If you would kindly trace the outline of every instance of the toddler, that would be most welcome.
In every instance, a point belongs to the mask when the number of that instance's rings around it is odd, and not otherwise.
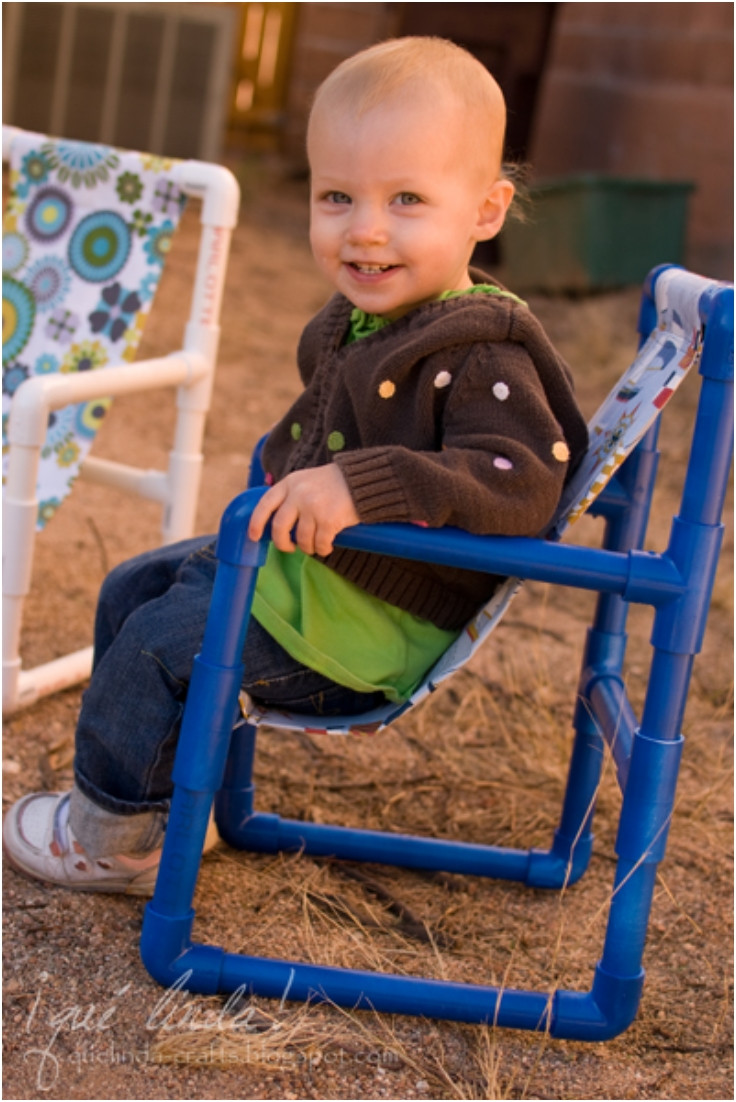
[[[303,331],[297,354],[304,392],[268,436],[262,457],[268,488],[253,512],[248,535],[258,541],[270,519],[272,542],[258,581],[244,652],[244,689],[260,704],[311,715],[360,714],[386,700],[405,700],[500,580],[486,574],[333,547],[336,533],[360,522],[408,522],[435,527],[450,525],[478,533],[536,535],[554,514],[563,486],[586,448],[587,436],[566,368],[524,302],[469,265],[475,244],[499,234],[515,190],[501,168],[506,110],[500,89],[486,69],[467,52],[446,40],[408,37],[378,44],[339,65],[316,93],[307,138],[311,178],[311,244],[315,262],[337,292]],[[147,893],[153,890],[172,787],[171,772],[192,663],[202,639],[215,570],[212,536],[151,551],[111,571],[100,592],[95,628],[95,663],[76,729],[75,783],[71,793],[33,793],[12,806],[4,825],[4,849],[12,864],[29,875],[72,888]]]

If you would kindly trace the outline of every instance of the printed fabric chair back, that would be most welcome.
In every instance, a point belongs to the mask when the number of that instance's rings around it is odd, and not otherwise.
[[[240,190],[234,175],[222,165],[194,160],[177,160],[78,141],[56,139],[3,125],[3,159],[9,163],[10,195],[3,226],[3,715],[88,677],[92,662],[91,645],[25,669],[21,656],[24,604],[32,589],[35,538],[80,478],[117,493],[126,492],[160,506],[162,543],[193,536],[203,466],[205,421],[210,407],[220,335],[220,318],[231,236],[238,222]],[[181,280],[191,284],[189,312],[174,345],[155,357],[140,358],[137,349],[187,196],[198,204],[198,224],[186,241],[197,240],[196,265],[180,267]],[[176,411],[173,429],[157,424],[167,459],[161,469],[145,467],[124,439],[115,458],[88,454],[113,396],[163,391]],[[170,343],[170,328],[160,331],[158,343]],[[152,411],[161,405],[152,398]]]
[[[25,379],[41,374],[94,371],[135,359],[137,348],[186,199],[171,175],[178,161],[18,131],[11,148],[10,177],[11,194],[3,223],[3,478],[6,474],[7,422],[15,391]],[[42,528],[68,494],[111,401],[107,397],[53,411],[40,461],[38,528]]]
[[[547,536],[558,541],[569,526],[585,513],[653,423],[697,359],[702,341],[698,304],[700,295],[710,284],[709,280],[690,277],[687,283],[677,279],[678,268],[662,272],[655,285],[657,324],[640,349],[635,359],[588,423],[589,449],[569,482]],[[243,695],[240,704],[248,723],[334,734],[370,734],[380,731],[435,690],[438,685],[464,665],[498,624],[522,584],[513,576],[500,585],[490,600],[466,626],[407,701],[400,704],[388,704],[361,716],[323,721],[319,727],[297,715],[261,709]]]

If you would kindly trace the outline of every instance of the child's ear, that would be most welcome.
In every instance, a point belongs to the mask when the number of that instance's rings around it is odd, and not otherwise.
[[[489,189],[480,208],[477,226],[477,240],[488,240],[496,236],[502,228],[505,218],[514,196],[515,188],[511,181],[504,179],[498,179]]]

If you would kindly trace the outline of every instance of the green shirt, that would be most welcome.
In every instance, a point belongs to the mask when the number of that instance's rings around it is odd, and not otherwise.
[[[392,702],[407,699],[422,679],[425,672],[444,652],[457,635],[370,595],[320,562],[297,549],[293,552],[281,552],[272,544],[265,564],[259,574],[253,605],[253,615],[292,657],[336,682],[360,692],[382,691]]]

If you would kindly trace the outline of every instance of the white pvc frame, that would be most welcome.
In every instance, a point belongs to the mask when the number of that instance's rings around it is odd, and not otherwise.
[[[186,195],[202,200],[200,245],[189,317],[185,329],[183,348],[165,357],[105,367],[103,371],[33,377],[23,382],[15,393],[8,426],[9,460],[3,499],[2,660],[2,706],[4,716],[29,705],[41,697],[84,680],[90,673],[92,660],[91,646],[27,670],[22,669],[20,642],[24,601],[30,589],[38,507],[36,487],[41,448],[46,436],[49,412],[79,401],[176,386],[177,420],[166,471],[144,470],[127,464],[88,457],[81,466],[80,477],[157,501],[162,505],[162,543],[173,542],[193,535],[203,460],[202,447],[205,423],[210,404],[220,332],[220,313],[232,231],[237,224],[240,194],[236,178],[223,166],[189,159],[175,168],[176,183]],[[3,161],[8,159],[17,128],[3,126]]]

